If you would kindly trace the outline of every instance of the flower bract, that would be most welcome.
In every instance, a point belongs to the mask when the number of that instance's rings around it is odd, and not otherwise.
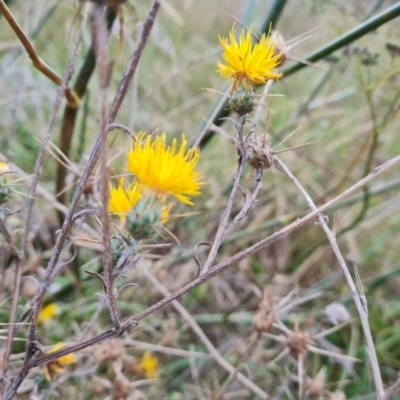
[[[124,178],[120,178],[119,183],[117,188],[110,186],[110,195],[109,204],[108,208],[110,213],[116,213],[122,215],[126,214],[131,208],[133,208],[140,199],[142,195],[140,185],[136,182],[132,184],[126,189],[124,183]]]
[[[192,205],[193,203],[189,196],[196,196],[201,194],[200,188],[203,183],[201,180],[201,174],[195,170],[199,157],[199,152],[196,148],[187,150],[187,141],[184,134],[182,137],[181,144],[178,146],[178,141],[174,139],[171,146],[166,145],[166,134],[164,133],[154,139],[145,133],[141,131],[132,146],[131,150],[127,154],[128,168],[131,173],[135,175],[139,182],[145,187],[162,196],[171,195],[186,204]]]
[[[222,56],[226,64],[219,62],[217,72],[225,79],[233,78],[233,90],[239,85],[246,90],[250,89],[256,84],[262,84],[271,79],[275,80],[280,78],[282,74],[272,72],[280,63],[281,55],[276,53],[276,46],[268,36],[263,34],[259,42],[253,45],[252,40],[252,32],[251,28],[247,33],[243,30],[240,35],[239,41],[236,40],[236,31],[234,26],[229,35],[229,39],[220,38],[220,43],[223,49]]]
[[[171,207],[172,209],[173,204],[168,204],[170,205],[163,205],[161,208],[161,223],[164,224],[169,221],[170,213]]]

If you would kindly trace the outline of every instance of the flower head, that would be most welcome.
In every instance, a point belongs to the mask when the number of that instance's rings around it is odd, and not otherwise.
[[[259,42],[253,45],[252,42],[252,28],[245,33],[244,30],[241,32],[239,42],[237,42],[235,37],[236,33],[235,27],[233,27],[229,35],[229,40],[220,37],[220,43],[223,49],[222,56],[226,64],[219,62],[217,71],[225,79],[233,78],[233,90],[238,84],[242,86],[247,90],[257,84],[262,84],[271,79],[275,80],[280,78],[282,74],[272,72],[280,63],[281,55],[276,53],[276,46],[268,35],[263,34]]]
[[[157,376],[158,358],[154,356],[152,356],[150,352],[146,351],[143,355],[142,360],[141,358],[140,366],[147,379],[153,379]]]
[[[132,146],[131,151],[127,153],[128,167],[129,171],[134,174],[141,184],[161,196],[172,195],[182,202],[191,205],[193,204],[189,197],[200,195],[201,178],[201,174],[195,170],[199,157],[199,152],[196,148],[187,150],[187,141],[184,134],[182,137],[182,141],[179,147],[176,139],[174,139],[171,146],[167,146],[166,141],[166,134],[164,133],[154,139],[145,133],[141,131]]]
[[[78,362],[75,354],[71,353],[61,357],[48,363],[44,365],[43,369],[43,373],[47,381],[51,381],[52,375],[57,374],[61,374],[66,372],[65,366]],[[46,351],[46,354],[50,354],[60,350],[65,347],[65,343],[58,343],[50,349]]]
[[[122,216],[135,206],[140,199],[142,195],[140,186],[137,182],[133,183],[126,189],[124,187],[124,178],[120,178],[119,183],[117,188],[110,186],[109,213],[117,213]]]
[[[38,319],[38,323],[42,323],[46,321],[50,320],[59,312],[59,308],[55,303],[51,303],[46,306],[42,308],[39,314]]]

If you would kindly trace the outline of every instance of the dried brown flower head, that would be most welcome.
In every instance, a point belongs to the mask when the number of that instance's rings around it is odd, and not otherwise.
[[[108,363],[111,361],[118,359],[125,353],[123,345],[119,339],[114,339],[95,347],[93,350],[93,355],[97,362],[101,364],[104,363]]]
[[[305,331],[300,331],[290,334],[287,338],[287,344],[290,349],[291,353],[297,356],[297,355],[305,353],[307,351],[310,337],[309,333]]]
[[[323,395],[325,387],[325,378],[323,375],[319,375],[315,377],[315,378],[307,380],[307,395],[310,397],[314,397],[319,398]]]
[[[273,164],[273,154],[274,154],[272,150],[269,146],[267,141],[265,137],[257,137],[250,141],[249,144],[248,161],[249,165],[256,169],[260,168],[265,169],[270,168]]]
[[[259,304],[259,308],[253,319],[253,322],[257,330],[263,332],[267,332],[271,330],[272,324],[276,321],[275,309],[272,296],[269,288],[265,288],[263,300]]]

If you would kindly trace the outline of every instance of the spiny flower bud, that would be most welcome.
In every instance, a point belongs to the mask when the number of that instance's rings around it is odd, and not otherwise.
[[[255,105],[254,96],[252,92],[245,91],[241,91],[232,93],[228,104],[228,108],[239,115],[245,115],[251,113],[254,109]]]
[[[154,232],[160,229],[162,225],[162,207],[158,205],[150,205],[148,200],[143,200],[138,203],[136,207],[129,212],[126,216],[125,228],[129,232],[131,236],[137,240],[151,238],[154,234]]]
[[[305,331],[301,331],[290,334],[287,338],[287,344],[290,349],[291,353],[297,356],[298,354],[302,354],[307,351],[310,337],[309,333]]]

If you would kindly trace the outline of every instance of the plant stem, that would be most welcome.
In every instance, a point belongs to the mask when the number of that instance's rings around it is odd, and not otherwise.
[[[71,150],[71,145],[79,109],[71,106],[67,104],[64,111],[59,139],[59,148],[65,157],[69,158]],[[83,64],[79,72],[73,88],[75,94],[81,99],[85,96],[87,90],[87,86],[92,76],[96,66],[96,57],[93,42],[87,53]],[[66,198],[67,192],[63,190],[65,186],[65,182],[67,171],[64,165],[60,163],[57,164],[56,179],[56,193],[60,193],[57,198],[61,204],[66,204]],[[106,17],[107,30],[110,32],[116,17],[116,12],[114,8],[108,7],[106,13]],[[58,213],[60,222],[62,223],[64,219],[64,214]]]
[[[341,267],[347,283],[350,289],[359,315],[361,320],[367,347],[367,351],[371,365],[376,389],[378,396],[378,400],[385,400],[385,393],[379,367],[371,331],[370,329],[366,307],[366,302],[364,305],[360,295],[358,292],[355,284],[342,254],[338,245],[334,234],[328,226],[325,216],[320,213],[317,216],[318,221],[322,227],[326,234],[338,261]],[[314,211],[318,209],[317,207],[302,185],[281,160],[276,156],[273,157],[278,166],[289,178],[291,180],[307,202],[310,208]]]

